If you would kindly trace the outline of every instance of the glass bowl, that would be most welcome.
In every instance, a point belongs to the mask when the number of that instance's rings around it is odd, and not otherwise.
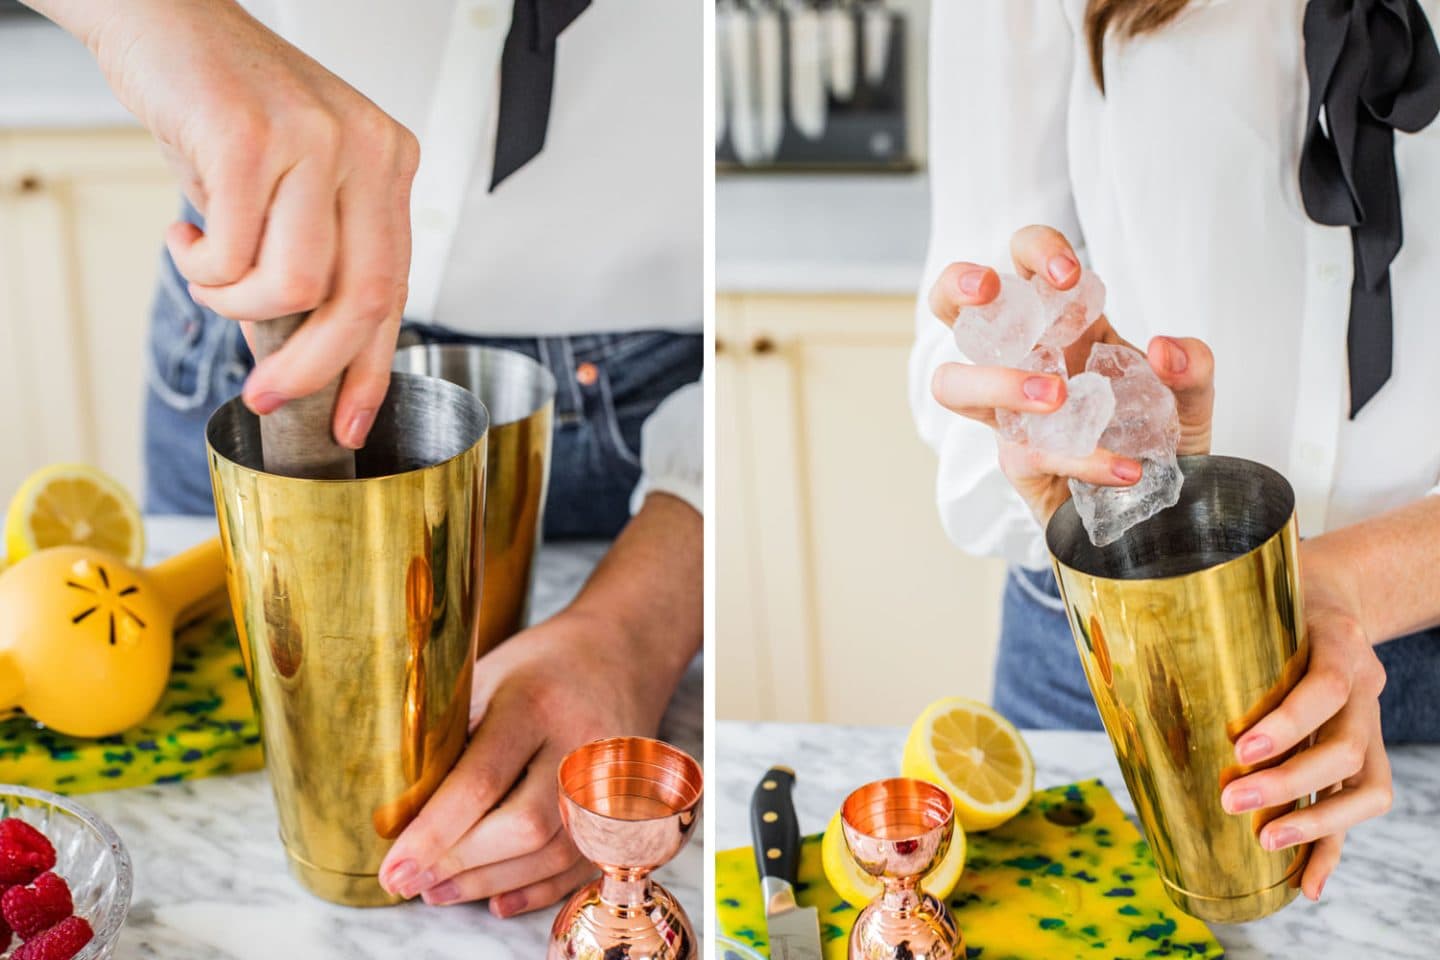
[[[16,817],[25,821],[46,835],[56,850],[57,862],[54,870],[67,881],[72,892],[75,914],[86,919],[94,930],[94,939],[75,956],[74,960],[106,960],[111,956],[130,907],[133,881],[132,865],[129,856],[115,831],[88,809],[67,798],[45,791],[12,785],[0,785],[0,818]]]

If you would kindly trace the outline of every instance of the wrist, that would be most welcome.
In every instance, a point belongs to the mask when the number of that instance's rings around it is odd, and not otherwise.
[[[1302,598],[1307,607],[1323,608],[1353,620],[1372,644],[1378,641],[1376,626],[1367,615],[1361,574],[1364,563],[1363,558],[1355,556],[1355,544],[1332,533],[1308,539],[1302,545],[1302,572],[1305,594]]]
[[[648,737],[655,735],[666,708],[685,668],[685,663],[676,665],[667,650],[626,627],[621,620],[605,611],[581,604],[569,607],[558,614],[548,625],[562,628],[555,633],[562,646],[550,653],[585,677],[591,689],[604,692],[611,705],[632,718]]]
[[[677,684],[691,658],[685,644],[677,642],[675,626],[655,623],[654,618],[629,612],[587,591],[577,598],[561,615],[578,627],[581,632],[602,640],[606,648],[621,665],[628,675],[643,674],[648,687],[663,682],[668,689]]]

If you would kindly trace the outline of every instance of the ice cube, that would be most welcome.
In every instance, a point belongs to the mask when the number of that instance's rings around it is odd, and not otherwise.
[[[1068,457],[1086,457],[1093,452],[1112,419],[1116,403],[1110,379],[1096,373],[1085,372],[1068,379],[1066,401],[1059,409],[1049,414],[1025,414],[1025,428],[1030,446]]]
[[[1068,290],[1060,290],[1052,287],[1042,274],[1036,274],[1032,279],[1032,285],[1041,301],[1050,324],[1038,341],[1042,344],[1063,349],[1077,340],[1099,317],[1104,310],[1106,291],[1103,283],[1095,273],[1083,269],[1075,286]]]
[[[1049,325],[1049,319],[1040,297],[1032,285],[1012,274],[1000,274],[1001,290],[996,299],[985,305],[964,307],[954,323],[954,337],[959,348],[971,362],[979,365],[1013,367],[1028,353]]]
[[[1092,485],[1072,478],[1069,483],[1076,509],[1093,544],[1098,547],[1104,547],[1116,541],[1132,527],[1178,502],[1183,482],[1176,456],[1172,453],[1161,458],[1142,460],[1143,473],[1140,481],[1129,487],[1104,487]]]
[[[1100,444],[1113,452],[1136,459],[1155,458],[1175,453],[1179,438],[1178,415],[1173,392],[1161,382],[1144,355],[1127,346],[1116,344],[1094,344],[1087,362],[1086,371],[1100,374],[1111,379],[1115,397],[1115,413],[1110,425],[1102,436]]]
[[[1176,457],[1179,435],[1179,422],[1173,393],[1159,380],[1143,354],[1123,345],[1095,344],[1087,362],[1086,370],[1109,378],[1114,393],[1115,407],[1113,417],[1099,440],[1099,445],[1117,454],[1141,461],[1143,473],[1140,481],[1129,487],[1101,487],[1071,479],[1070,485],[1076,508],[1094,545],[1105,546],[1120,538],[1128,529],[1178,502],[1183,480]]]
[[[1050,347],[1038,346],[1025,356],[1017,366],[1021,370],[1066,376],[1067,371],[1064,357],[1061,351]],[[1001,436],[1010,442],[1021,443],[1026,441],[1025,419],[1028,415],[997,407],[996,412],[997,427]]]

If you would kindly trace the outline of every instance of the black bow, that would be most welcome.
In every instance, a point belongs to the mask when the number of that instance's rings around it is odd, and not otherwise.
[[[1417,0],[1309,0],[1304,17],[1305,60],[1310,89],[1306,133],[1300,161],[1300,187],[1307,215],[1320,224],[1351,227],[1354,268],[1347,339],[1352,419],[1390,377],[1392,369],[1393,324],[1389,269],[1403,242],[1400,197],[1394,154],[1394,130],[1416,132],[1430,123],[1440,110],[1440,55],[1429,23]]]
[[[540,152],[544,145],[553,91],[556,43],[559,36],[590,4],[591,0],[515,0],[512,22],[502,53],[499,112],[491,191]]]

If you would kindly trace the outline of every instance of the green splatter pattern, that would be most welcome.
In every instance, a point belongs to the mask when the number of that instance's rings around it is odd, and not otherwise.
[[[170,782],[259,769],[263,764],[258,725],[248,691],[239,644],[230,618],[218,617],[191,624],[178,633],[170,681],[155,711],[140,725],[120,735],[96,739],[76,738],[53,732],[18,714],[0,722],[0,782],[42,788],[67,795]]]
[[[1225,954],[1204,923],[1179,911],[1167,898],[1148,848],[1103,785],[1095,780],[1038,791],[1022,813],[999,828],[969,836],[965,874],[948,903],[965,937],[968,960],[1140,960],[1144,958],[1178,958],[1182,960],[1219,960]],[[753,945],[768,955],[763,908],[751,849],[721,851],[716,857],[717,920],[720,932]],[[818,907],[825,960],[845,960],[848,934],[859,909],[840,900],[825,880],[821,866],[821,835],[804,837],[799,874],[798,901]],[[1074,827],[1076,810],[1093,812],[1093,818]]]

